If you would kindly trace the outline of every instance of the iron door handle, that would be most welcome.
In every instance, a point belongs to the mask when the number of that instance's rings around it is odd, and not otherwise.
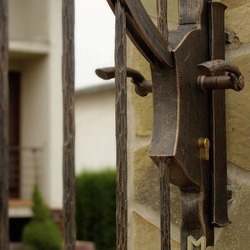
[[[147,95],[148,93],[152,93],[152,81],[148,80],[146,80],[142,74],[136,70],[135,70],[131,68],[128,68],[126,69],[127,73],[127,77],[131,77],[133,79],[130,81],[134,84],[135,88],[135,92],[139,95],[143,97]],[[105,67],[107,68],[102,68],[96,69],[95,73],[101,78],[105,80],[109,80],[110,79],[115,78],[115,67]]]
[[[199,90],[203,91],[221,89],[232,89],[236,91],[241,91],[244,87],[244,78],[241,73],[238,67],[235,65],[231,63],[224,60],[211,60],[213,61],[208,61],[198,65],[197,67],[198,71],[203,75],[198,76],[197,81],[197,86]],[[226,75],[211,75],[219,72],[228,72],[228,74]]]

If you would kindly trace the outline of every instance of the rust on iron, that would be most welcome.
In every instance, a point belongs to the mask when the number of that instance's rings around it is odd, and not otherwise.
[[[218,90],[216,91],[211,91],[210,96],[210,131],[211,155],[211,167],[213,172],[212,179],[212,223],[217,227],[222,227],[227,226],[230,222],[228,218],[227,197],[227,171],[226,138],[225,91],[223,90]],[[211,60],[221,59],[225,59],[224,15],[226,8],[224,4],[213,2],[209,3],[209,35],[211,40],[209,53]],[[225,72],[217,72],[216,75],[223,75]]]
[[[154,64],[158,62],[169,65],[169,66],[173,67],[174,63],[173,57],[171,53],[170,45],[167,41],[158,30],[151,19],[148,15],[140,0],[127,0],[122,2],[126,8],[126,21],[127,33],[130,38],[134,44],[137,48],[142,54],[150,63]],[[115,0],[107,0],[108,3],[114,12],[115,6]]]
[[[167,250],[171,250],[171,243],[170,226],[171,222],[170,217],[170,164],[166,164],[171,160],[166,157],[159,157],[159,166],[158,164],[159,169],[160,191],[160,208],[161,242],[161,249]],[[167,9],[167,1],[163,0],[157,0],[157,24],[159,32],[164,36],[168,44],[168,36]],[[158,66],[157,72],[159,68],[161,71],[161,66]]]
[[[241,73],[239,69],[236,65],[233,64],[224,60],[213,60],[197,65],[198,72],[199,71],[202,75],[198,76],[197,81],[197,85],[199,89],[199,90],[203,91],[221,89],[232,89],[236,91],[241,91],[244,87],[244,78]],[[221,75],[221,73],[220,73],[216,75],[211,75],[214,74],[218,72],[228,72],[228,75]]]
[[[9,229],[8,206],[8,166],[9,162],[8,153],[8,104],[9,106],[8,97],[8,35],[8,0],[2,0],[0,3],[0,101],[0,163],[0,250],[9,250]]]
[[[157,23],[158,29],[163,36],[164,38],[168,39],[168,34],[167,17],[167,1],[165,0],[157,0]]]
[[[134,83],[135,88],[135,92],[142,97],[147,95],[148,93],[152,93],[152,81],[148,80],[145,80],[144,76],[139,72],[136,70],[129,68],[126,69],[127,75],[127,77],[132,77],[131,82]],[[105,68],[100,68],[95,71],[97,75],[98,76],[103,79],[106,80],[107,80],[111,79],[115,77],[115,67],[107,67]]]
[[[160,216],[161,236],[161,249],[168,250],[172,249],[171,248],[171,244],[170,225],[171,224],[170,217],[170,176],[169,165],[170,160],[165,157],[163,157],[159,159],[159,169],[160,189]]]
[[[126,78],[127,74],[126,61],[126,15],[124,7],[120,0],[117,0],[115,6],[115,14],[116,18],[115,29],[116,29],[115,36],[115,74],[116,96],[116,143],[117,147],[116,156],[116,183],[117,187],[116,196],[116,248],[120,250],[127,250],[127,181],[127,93]]]
[[[145,93],[153,93],[153,108],[154,116],[151,146],[149,154],[151,158],[159,168],[160,175],[161,209],[161,250],[170,250],[170,202],[169,195],[170,183],[178,186],[181,192],[182,206],[181,241],[181,250],[187,250],[187,240],[192,238],[192,243],[196,248],[201,240],[204,246],[210,247],[214,245],[214,226],[225,226],[229,223],[227,212],[227,197],[226,186],[227,182],[226,165],[225,112],[224,89],[231,88],[238,91],[244,87],[244,79],[239,70],[235,65],[219,59],[224,59],[224,16],[225,6],[220,3],[213,3],[207,0],[192,1],[186,0],[179,0],[179,26],[177,30],[168,32],[167,21],[167,1],[157,0],[158,28],[154,25],[140,1],[136,0],[122,0],[123,12],[126,17],[123,24],[122,29],[126,28],[129,36],[134,44],[151,65],[152,82],[148,82],[150,87]],[[124,62],[125,58],[122,45],[119,52],[116,46],[116,61]],[[105,79],[113,77],[114,68],[102,71]],[[107,0],[113,11],[120,1]],[[142,75],[129,69],[124,78],[133,72],[133,79]],[[139,83],[146,85],[146,81],[142,76]],[[117,144],[119,152],[123,147]],[[116,66],[116,73],[120,69]],[[115,31],[119,34],[120,30]]]
[[[197,85],[198,89],[202,91],[226,89],[232,89],[236,91],[241,91],[244,87],[244,82],[233,74],[230,73],[229,75],[209,76],[202,75],[197,77]]]
[[[74,88],[75,80],[74,35],[74,0],[63,0],[62,3],[63,31],[63,51],[62,74],[63,102],[63,203],[64,225],[64,250],[75,250],[76,231],[75,218],[75,130],[74,111],[75,95]]]

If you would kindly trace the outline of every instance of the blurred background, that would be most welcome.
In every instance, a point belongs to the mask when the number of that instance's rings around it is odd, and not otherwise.
[[[10,149],[9,154],[10,159],[9,174],[9,202],[10,236],[11,242],[21,242],[23,228],[33,217],[32,209],[33,204],[32,195],[35,184],[37,184],[44,202],[49,209],[51,217],[62,231],[62,111],[61,59],[62,55],[61,0],[9,0],[9,99],[10,103],[9,114],[10,119],[9,126]],[[114,65],[114,16],[105,0],[84,1],[75,0],[75,56],[76,62],[75,83],[76,155],[76,176],[82,176],[83,171],[94,172],[94,179],[96,173],[104,171],[112,180],[113,189],[110,194],[102,194],[103,200],[111,195],[115,200],[115,134],[114,130],[115,124],[114,112],[115,106],[115,95],[114,80],[105,82],[95,75],[95,68]],[[87,240],[94,241],[93,237],[88,239],[81,236],[81,240]],[[112,212],[115,208],[115,204],[110,204]],[[101,203],[94,202],[101,210]],[[95,219],[91,217],[92,224],[96,224]],[[93,198],[99,194],[90,193]],[[88,196],[87,191],[85,196],[80,192],[83,198]],[[98,188],[84,187],[90,190]],[[103,249],[112,249],[103,245]],[[112,169],[106,173],[107,168]],[[85,217],[84,222],[89,223]],[[108,224],[113,225],[109,220]]]

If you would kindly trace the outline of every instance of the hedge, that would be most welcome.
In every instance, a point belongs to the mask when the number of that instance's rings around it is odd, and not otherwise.
[[[116,199],[116,174],[115,170],[104,170],[100,172],[84,172],[76,177],[76,218],[77,240],[94,241],[97,250],[115,250],[116,234],[115,221]]]

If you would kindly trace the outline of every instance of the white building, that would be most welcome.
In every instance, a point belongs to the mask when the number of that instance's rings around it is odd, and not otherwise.
[[[9,216],[13,219],[22,218],[31,216],[30,207],[30,199],[34,183],[38,182],[44,198],[50,209],[56,213],[61,214],[62,206],[62,95],[61,68],[62,46],[61,9],[61,0],[9,0],[9,72],[10,100],[10,165],[10,190],[9,194],[10,200]]]
[[[115,83],[111,83],[104,85],[100,85],[76,90],[75,109],[76,135],[76,174],[84,170],[99,170],[106,167],[115,168],[116,155],[115,136]]]
[[[9,0],[9,87],[10,91],[9,98],[10,102],[9,123],[10,151],[9,192],[9,212],[11,232],[17,232],[19,226],[25,223],[31,216],[31,196],[34,184],[38,183],[43,196],[55,219],[59,222],[62,217],[62,117],[62,91],[61,70],[62,48],[62,33],[61,0]],[[114,83],[85,89],[80,89],[76,93],[76,173],[89,169],[97,170],[104,167],[115,167],[115,96]],[[10,240],[15,241],[16,236],[11,233]]]

